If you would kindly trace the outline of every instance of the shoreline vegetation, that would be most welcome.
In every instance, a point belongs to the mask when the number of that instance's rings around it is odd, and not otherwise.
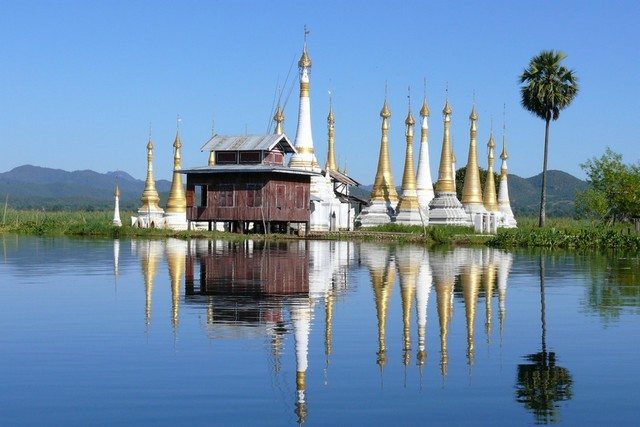
[[[421,227],[392,224],[349,232],[312,233],[306,239],[382,241],[431,245],[476,246],[489,246],[499,248],[530,248],[534,247],[570,249],[615,249],[629,251],[640,251],[640,234],[636,233],[632,224],[622,223],[607,225],[599,222],[566,218],[549,218],[545,228],[538,228],[535,217],[519,218],[518,229],[500,229],[496,235],[475,234],[471,228],[456,226]],[[178,231],[159,229],[142,229],[129,226],[131,213],[122,213],[123,227],[112,226],[112,212],[85,212],[79,211],[65,212],[22,211],[10,209],[3,213],[0,225],[0,234],[20,234],[42,236],[66,236],[108,238],[139,238],[162,239],[172,237],[184,239],[195,238],[220,238],[232,240],[244,240],[248,239],[267,240],[305,239],[297,236],[277,234],[238,234],[225,232],[197,230],[189,231]]]

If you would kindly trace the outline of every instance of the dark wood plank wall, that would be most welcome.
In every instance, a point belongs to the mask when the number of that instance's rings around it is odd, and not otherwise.
[[[213,253],[204,254],[199,258],[200,270],[200,293],[208,295],[277,295],[301,293],[309,293],[309,257],[304,242],[286,242],[255,244],[253,251],[246,247],[244,242],[240,243],[234,242],[222,251],[217,250]],[[188,256],[187,261],[188,268],[185,284],[193,286],[194,273],[193,266],[194,259]]]
[[[273,221],[288,222],[308,222],[310,217],[310,176],[275,173],[239,173],[217,174],[188,174],[187,176],[187,219],[194,221],[240,221],[269,222]],[[201,196],[201,200],[206,201],[206,206],[196,206],[195,186],[206,186],[207,192]],[[221,192],[225,184],[233,188],[233,206],[224,206],[229,204],[229,195],[224,196]],[[259,188],[260,196],[256,195],[248,185]],[[257,197],[261,197],[261,206],[255,206]]]

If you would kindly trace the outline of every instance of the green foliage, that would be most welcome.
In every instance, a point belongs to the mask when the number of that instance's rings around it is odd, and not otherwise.
[[[497,234],[486,243],[490,246],[503,248],[526,247],[532,247],[582,249],[617,249],[633,251],[640,251],[640,236],[627,227],[616,227],[585,221],[572,220],[567,218],[559,220],[550,220],[547,228],[539,228],[535,226],[535,221],[530,218],[526,220],[519,219],[518,229],[499,229]]]
[[[576,199],[577,213],[582,217],[600,219],[607,221],[627,221],[631,219],[640,217],[640,164],[625,165],[622,161],[622,155],[614,152],[608,147],[600,158],[593,158],[580,165],[588,177],[588,189],[578,194]]]
[[[520,76],[521,90],[521,103],[524,108],[545,121],[558,120],[560,111],[569,105],[577,94],[579,89],[574,71],[567,68],[561,64],[566,55],[560,51],[547,50],[542,52],[531,59],[528,66]]]

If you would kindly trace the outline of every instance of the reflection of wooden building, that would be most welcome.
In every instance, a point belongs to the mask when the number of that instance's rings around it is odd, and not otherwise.
[[[310,178],[317,173],[289,168],[284,165],[284,158],[287,153],[294,153],[295,149],[284,134],[267,134],[269,135],[214,136],[203,146],[202,151],[213,152],[215,165],[184,170],[187,176],[187,220],[208,222],[210,229],[215,222],[224,222],[229,230],[242,232],[253,226],[254,231],[288,230],[290,224],[304,224],[307,231],[310,218]]]
[[[194,277],[194,260],[187,258],[186,285],[187,294],[218,295],[242,295],[265,296],[297,294],[301,293],[309,294],[309,260],[307,251],[296,242],[224,242],[222,247],[211,248],[210,252],[199,258],[199,277]]]

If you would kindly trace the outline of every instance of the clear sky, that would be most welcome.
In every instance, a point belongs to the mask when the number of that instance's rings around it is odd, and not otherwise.
[[[432,178],[436,179],[442,136],[442,110],[447,82],[452,109],[452,137],[459,167],[467,162],[469,117],[474,95],[479,115],[479,154],[481,166],[486,167],[486,147],[492,118],[497,143],[501,142],[503,106],[506,102],[510,172],[527,178],[542,171],[544,123],[520,107],[517,78],[532,56],[547,48],[566,51],[565,65],[576,71],[582,88],[574,102],[551,127],[549,167],[584,177],[578,163],[602,154],[607,144],[628,162],[640,159],[640,2],[632,1],[457,2],[453,1],[202,1],[198,2],[80,1],[4,1],[0,5],[0,98],[0,172],[26,163],[69,170],[92,169],[101,172],[122,169],[141,179],[146,171],[146,146],[150,122],[155,149],[155,178],[170,178],[177,114],[181,116],[184,166],[206,165],[207,155],[199,151],[210,135],[213,117],[218,134],[261,133],[267,131],[278,81],[282,86],[294,60],[299,58],[303,41],[303,25],[309,26],[308,49],[313,62],[311,74],[311,101],[314,144],[321,165],[326,160],[328,91],[332,89],[336,126],[336,149],[340,165],[347,162],[349,173],[364,184],[374,182],[380,139],[380,112],[386,81],[391,112],[390,151],[397,186],[401,183],[405,149],[404,122],[407,111],[407,87],[411,86],[413,112],[417,119],[425,77],[431,114],[430,147]],[[293,78],[296,83],[286,105],[285,132],[294,140],[298,105],[297,69],[294,65],[283,99]]]

